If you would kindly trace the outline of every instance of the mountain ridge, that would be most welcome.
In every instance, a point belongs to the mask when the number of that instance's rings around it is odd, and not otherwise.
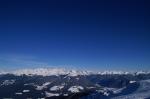
[[[20,69],[12,71],[0,71],[0,75],[5,74],[12,74],[20,76],[21,75],[31,75],[29,76],[34,75],[48,76],[57,75],[55,76],[62,75],[74,76],[83,75],[129,75],[127,74],[135,75],[146,74],[150,74],[150,71],[138,71],[134,72],[120,71],[113,71],[115,70],[110,71],[110,70],[98,72],[83,70],[68,69],[60,68],[36,68],[34,69]]]

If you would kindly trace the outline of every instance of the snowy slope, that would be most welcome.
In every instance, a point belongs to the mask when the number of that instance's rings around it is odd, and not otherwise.
[[[130,94],[126,95],[124,95],[113,98],[111,99],[146,99],[150,98],[150,80],[143,80],[138,83],[140,83],[140,87],[134,92]]]

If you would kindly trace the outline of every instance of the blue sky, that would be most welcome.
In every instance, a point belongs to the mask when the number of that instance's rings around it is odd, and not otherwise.
[[[51,67],[59,67],[80,68],[96,70],[141,70],[145,70],[150,69],[150,40],[149,19],[150,15],[148,10],[149,8],[149,3],[145,0],[127,0],[123,1],[117,0],[90,0],[64,0],[66,1],[58,0],[37,0],[36,2],[32,0],[25,0],[21,1],[13,0],[7,0],[5,1],[0,1],[0,64],[0,68],[4,69],[21,68]]]

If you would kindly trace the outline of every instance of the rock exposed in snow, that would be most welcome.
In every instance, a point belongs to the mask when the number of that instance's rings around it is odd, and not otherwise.
[[[3,81],[4,82],[0,85],[5,85],[5,86],[14,84],[15,82],[15,80],[7,80]]]
[[[109,93],[107,92],[102,93],[106,96],[109,96]]]
[[[150,95],[150,80],[143,80],[139,82],[140,85],[137,90],[133,93],[126,95],[122,95],[117,97],[111,98],[114,99],[149,99]]]

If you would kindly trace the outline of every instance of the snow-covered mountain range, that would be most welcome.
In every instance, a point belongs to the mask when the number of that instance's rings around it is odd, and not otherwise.
[[[24,69],[6,72],[7,71],[1,71],[0,74],[0,99],[6,98],[15,99],[25,99],[29,98],[34,99],[149,99],[150,97],[150,93],[149,95],[150,89],[150,72],[142,72],[144,71],[136,72],[132,72],[114,71],[92,72],[88,71],[72,70],[57,68],[37,68],[35,69]]]
[[[1,71],[0,74],[10,74],[19,75],[17,76],[25,74],[23,75],[31,75],[29,76],[34,75],[49,76],[55,75],[59,76],[57,75],[64,75],[73,76],[84,75],[88,75],[92,73],[93,72],[86,71],[72,70],[60,68],[38,68],[34,69],[23,69],[12,71],[7,72],[9,71]]]
[[[98,72],[92,71],[76,70],[72,70],[60,68],[37,68],[35,69],[22,69],[11,71],[7,72],[9,71],[0,71],[0,74],[12,74],[16,75],[20,76],[18,75],[24,75],[22,74],[27,75],[40,75],[45,76],[60,75],[66,75],[71,76],[86,75],[98,74],[101,75],[110,75],[114,74],[123,75],[131,74],[133,75],[146,74],[150,74],[150,71],[142,71],[134,72],[118,71],[104,71]]]

